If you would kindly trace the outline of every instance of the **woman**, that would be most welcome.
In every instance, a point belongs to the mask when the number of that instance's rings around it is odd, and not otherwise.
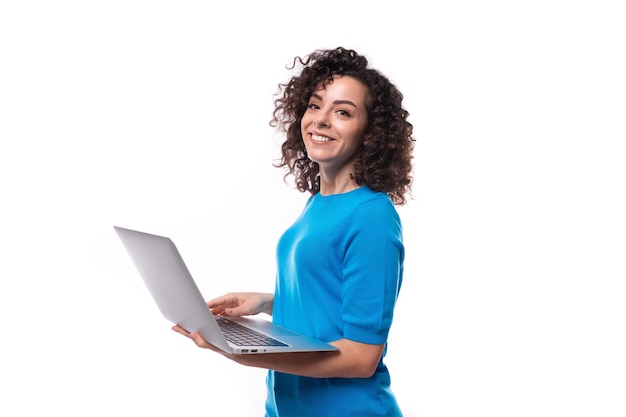
[[[189,337],[200,347],[211,349],[240,364],[268,369],[266,417],[402,416],[390,386],[390,376],[383,360],[397,296],[402,282],[404,251],[401,223],[394,205],[404,205],[410,192],[413,148],[412,125],[407,121],[408,113],[402,106],[403,96],[387,78],[368,66],[368,60],[351,49],[337,48],[330,50],[318,50],[303,58],[297,57],[293,63],[301,65],[301,72],[285,84],[280,84],[271,125],[287,133],[278,167],[286,167],[287,175],[293,175],[299,191],[311,194],[299,218],[281,237],[277,246],[277,275],[274,293],[230,293],[207,302],[213,313],[231,316],[254,315],[262,312],[272,315],[273,321],[299,332],[330,343],[339,349],[333,352],[244,355],[228,354],[209,344],[196,333],[189,334],[175,325],[174,330]]]

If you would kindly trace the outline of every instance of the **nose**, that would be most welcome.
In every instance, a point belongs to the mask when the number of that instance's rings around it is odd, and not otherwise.
[[[314,120],[314,122],[313,122],[316,127],[327,127],[327,122],[320,119],[318,120]]]

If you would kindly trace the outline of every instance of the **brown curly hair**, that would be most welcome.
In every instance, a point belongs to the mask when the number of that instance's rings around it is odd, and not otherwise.
[[[308,158],[301,132],[301,120],[308,106],[310,98],[316,87],[332,81],[333,74],[353,77],[365,85],[369,93],[366,102],[368,118],[364,142],[359,149],[352,177],[358,186],[365,185],[376,191],[386,192],[395,205],[404,205],[411,191],[412,177],[412,155],[415,141],[412,136],[413,126],[407,120],[409,114],[402,106],[403,95],[389,79],[376,70],[368,67],[368,59],[352,50],[339,47],[331,50],[317,50],[305,57],[295,57],[292,64],[288,69],[293,70],[299,64],[302,68],[300,74],[292,77],[287,83],[278,85],[278,91],[275,95],[273,116],[270,125],[286,133],[286,139],[281,147],[281,158],[274,166],[287,168],[285,179],[290,175],[295,176],[295,185],[299,191],[314,194],[320,192],[319,165]]]

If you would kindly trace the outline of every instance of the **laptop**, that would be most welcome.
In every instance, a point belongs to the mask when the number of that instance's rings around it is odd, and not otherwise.
[[[171,239],[166,237],[121,227],[113,226],[164,318],[190,332],[199,332],[205,340],[227,352],[235,354],[248,354],[317,351],[332,351],[338,349],[327,343],[314,339],[277,325],[268,320],[257,317],[230,317],[213,315],[175,245]]]

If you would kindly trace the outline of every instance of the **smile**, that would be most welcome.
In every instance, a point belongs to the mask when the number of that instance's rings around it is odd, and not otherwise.
[[[333,139],[323,136],[312,134],[311,136],[312,140],[316,141],[317,142],[329,142],[333,140]]]

